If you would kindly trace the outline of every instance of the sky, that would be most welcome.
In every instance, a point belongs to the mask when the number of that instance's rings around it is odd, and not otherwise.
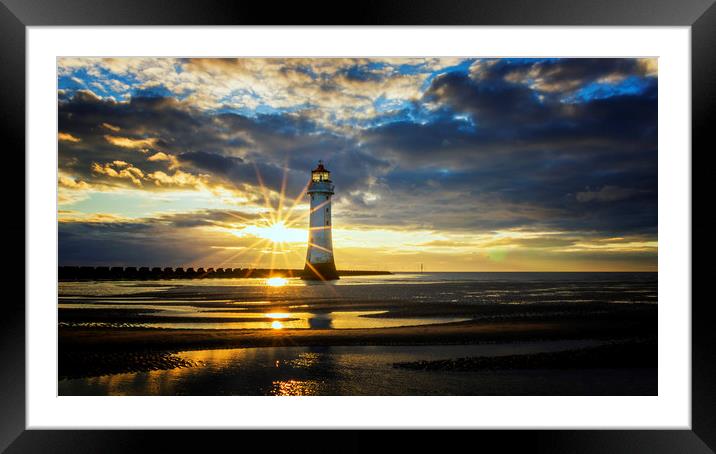
[[[417,271],[422,263],[426,271],[657,271],[657,59],[571,59],[377,58],[351,59],[59,58],[58,65],[58,229],[60,265],[304,268],[309,210],[305,189],[317,160],[323,160],[336,187],[332,202],[335,263],[339,269]]]

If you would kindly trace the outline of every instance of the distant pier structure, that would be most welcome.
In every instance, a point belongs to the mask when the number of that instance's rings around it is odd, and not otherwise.
[[[331,180],[329,171],[324,167],[323,162],[319,161],[318,165],[311,173],[311,179],[307,192],[310,198],[310,211],[309,234],[306,262],[304,272],[304,279],[323,280],[334,280],[339,279],[334,260],[332,241],[331,202],[331,197],[334,193],[334,186]]]

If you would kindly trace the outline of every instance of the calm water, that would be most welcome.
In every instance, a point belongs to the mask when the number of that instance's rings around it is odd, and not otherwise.
[[[655,395],[657,391],[656,369],[532,370],[483,371],[479,372],[416,371],[392,368],[393,362],[452,358],[466,356],[496,356],[508,354],[553,351],[600,344],[595,341],[562,341],[552,342],[456,346],[346,347],[304,347],[252,348],[179,352],[179,356],[199,362],[199,367],[113,375],[59,381],[58,395],[342,395]]]
[[[268,281],[264,279],[228,279],[96,282],[60,282],[59,290],[60,323],[64,325],[211,329],[228,328],[280,329],[285,328],[377,328],[453,322],[466,320],[465,316],[435,315],[409,316],[410,308],[419,309],[428,305],[524,305],[526,312],[531,304],[607,304],[657,303],[657,273],[431,273],[417,274],[400,273],[386,276],[347,277],[328,283],[303,281],[299,279]],[[390,312],[399,306],[403,315]]]
[[[614,316],[657,303],[657,273],[428,273],[344,278],[331,283],[309,282],[293,279],[269,282],[265,279],[226,279],[171,281],[67,282],[59,283],[59,324],[77,326],[189,328],[320,329],[374,328],[419,325],[508,317],[534,321],[546,313],[551,317],[577,313],[582,318],[607,313]],[[119,374],[59,381],[59,395],[514,395],[654,395],[657,391],[657,369],[533,370],[509,370],[473,372],[421,371],[393,368],[393,362],[428,360],[565,350],[599,344],[592,340],[571,340],[478,345],[295,347],[250,348],[177,352],[177,356],[195,362],[195,367]]]

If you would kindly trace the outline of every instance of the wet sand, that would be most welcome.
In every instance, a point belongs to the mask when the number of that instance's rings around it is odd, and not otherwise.
[[[161,351],[157,352],[147,351],[104,351],[100,352],[74,351],[65,351],[60,355],[59,379],[78,378],[136,372],[144,372],[158,370],[167,370],[200,366],[201,364],[177,355],[173,352]]]
[[[167,362],[165,356],[157,356],[152,353],[170,353],[185,350],[216,349],[249,347],[312,346],[372,346],[469,344],[550,340],[600,339],[614,341],[629,339],[656,339],[656,310],[651,316],[629,317],[574,317],[535,321],[512,320],[504,321],[472,321],[456,323],[395,328],[323,330],[290,329],[272,330],[209,330],[193,329],[185,330],[138,328],[93,328],[59,327],[59,377],[99,375],[121,371],[136,371],[173,367],[171,361]],[[120,352],[128,354],[109,355]],[[136,361],[132,355],[142,359]],[[100,357],[101,361],[92,360]]]
[[[546,352],[488,357],[483,356],[441,360],[400,362],[393,363],[393,367],[414,370],[437,371],[470,371],[520,369],[584,369],[607,368],[656,368],[658,363],[658,350],[655,340],[631,340],[623,342],[617,342],[605,345],[553,352]]]
[[[444,395],[657,395],[658,380],[656,367],[644,367],[637,363],[621,367],[570,367],[562,362],[558,367],[512,368],[470,370],[433,370],[398,368],[392,366],[397,362],[431,361],[465,357],[499,358],[517,353],[523,355],[580,350],[607,344],[601,340],[525,341],[524,342],[426,346],[375,346],[275,347],[197,350],[178,351],[174,356],[196,363],[196,367],[141,371],[63,380],[58,382],[58,395],[162,395],[166,396],[197,395],[319,396]]]
[[[615,394],[654,395],[657,384],[657,326],[656,281],[649,276],[562,275],[488,276],[428,276],[346,280],[334,285],[308,285],[292,283],[275,289],[264,285],[171,283],[63,285],[58,309],[59,377],[66,393],[210,393],[271,394],[274,386],[314,386],[318,395],[405,394],[407,388],[418,394],[472,393],[485,394]],[[100,386],[105,375],[111,384],[124,383],[120,389]],[[501,358],[489,358],[492,350],[499,351]],[[587,350],[606,343],[605,349]]]
[[[183,349],[253,347],[287,345],[296,346],[340,345],[417,345],[492,342],[500,341],[549,340],[587,338],[606,338],[633,337],[637,335],[647,336],[651,330],[642,323],[631,321],[614,322],[605,327],[602,321],[582,320],[563,320],[565,321],[539,322],[512,321],[504,322],[483,322],[475,321],[449,324],[408,327],[364,329],[322,330],[286,329],[282,330],[181,330],[142,328],[116,329],[108,328],[85,328],[63,327],[59,328],[59,344],[61,350]]]

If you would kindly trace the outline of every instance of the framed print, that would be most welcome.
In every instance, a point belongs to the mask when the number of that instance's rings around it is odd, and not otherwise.
[[[13,156],[24,150],[26,221],[25,306],[10,304],[3,319],[4,341],[2,448],[8,451],[109,452],[141,449],[148,438],[174,449],[187,447],[180,433],[146,429],[332,429],[309,450],[365,450],[378,441],[366,429],[481,429],[454,435],[540,452],[714,452],[713,309],[692,296],[692,149],[704,146],[712,117],[716,7],[711,3],[573,2],[509,3],[498,10],[489,2],[371,4],[349,15],[318,20],[305,8],[222,2],[203,9],[189,3],[121,2],[110,5],[3,1],[3,113]],[[400,448],[428,444],[423,431],[399,435]],[[231,444],[237,435],[221,430],[209,436]],[[243,431],[237,436],[266,443],[266,434]],[[297,433],[281,433],[273,442],[290,446]]]

